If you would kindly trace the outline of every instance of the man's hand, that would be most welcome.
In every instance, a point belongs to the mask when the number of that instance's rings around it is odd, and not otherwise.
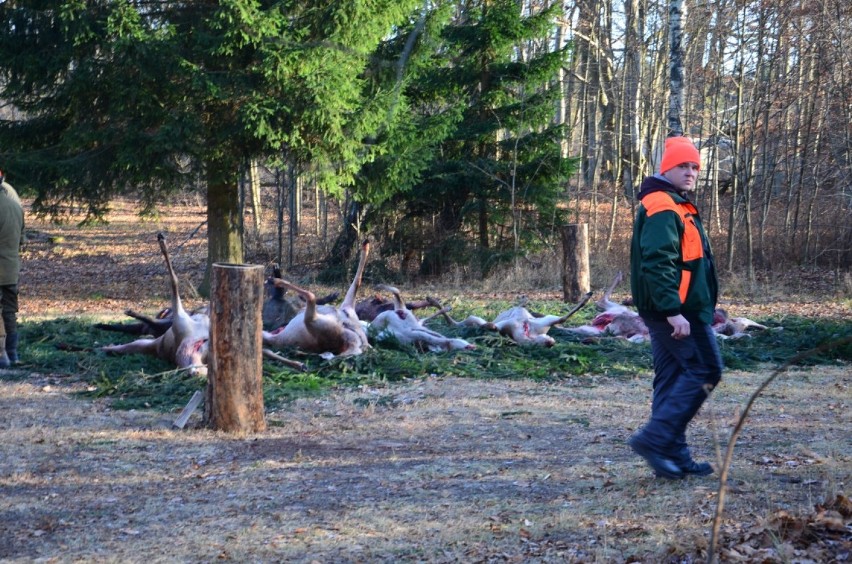
[[[667,321],[673,328],[672,338],[676,339],[682,339],[688,337],[690,334],[690,324],[683,315],[679,314],[677,315],[667,317]]]

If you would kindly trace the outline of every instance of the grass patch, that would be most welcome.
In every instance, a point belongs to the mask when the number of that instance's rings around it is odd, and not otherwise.
[[[546,381],[570,378],[580,384],[595,385],[595,376],[630,377],[652,371],[651,347],[614,338],[586,339],[557,330],[550,331],[558,343],[552,348],[521,347],[502,337],[475,329],[449,328],[437,322],[434,327],[448,335],[467,339],[477,345],[476,350],[441,353],[419,353],[412,348],[393,343],[380,345],[359,356],[326,361],[314,355],[302,355],[295,351],[281,351],[286,356],[303,361],[308,369],[302,374],[271,362],[264,362],[264,394],[266,405],[272,409],[300,397],[319,395],[333,387],[349,387],[433,376],[455,376],[467,378],[509,379],[523,378]],[[21,353],[25,368],[30,371],[72,378],[87,383],[86,395],[111,398],[116,408],[151,408],[168,411],[180,408],[193,391],[205,388],[206,380],[177,370],[156,358],[143,355],[114,356],[96,350],[107,343],[129,340],[128,336],[95,329],[96,318],[66,317],[21,324]],[[780,364],[797,353],[851,334],[850,323],[794,317],[783,317],[763,321],[771,330],[756,333],[750,338],[721,341],[720,346],[727,370],[755,371],[768,364]],[[511,303],[457,303],[454,312],[460,317],[472,314],[491,318]],[[852,361],[852,346],[846,345],[806,359],[808,365],[836,364]],[[530,304],[530,310],[555,311],[560,305]],[[591,315],[592,311],[583,311],[573,323],[580,324]],[[12,379],[19,370],[1,377]]]

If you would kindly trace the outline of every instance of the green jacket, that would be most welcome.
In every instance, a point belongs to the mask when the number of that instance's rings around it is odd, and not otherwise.
[[[658,176],[645,178],[638,196],[641,201],[635,220],[631,250],[631,287],[634,304],[643,317],[661,320],[673,315],[682,314],[689,319],[711,324],[718,297],[718,281],[710,245],[696,208],[689,200],[679,194],[667,180]]]
[[[4,182],[0,186],[0,285],[14,285],[18,284],[20,268],[20,250],[24,243],[24,212],[18,195],[10,185]]]

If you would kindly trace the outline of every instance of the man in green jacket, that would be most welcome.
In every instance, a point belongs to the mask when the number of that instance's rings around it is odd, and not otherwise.
[[[18,343],[17,322],[18,300],[18,283],[20,268],[20,250],[24,242],[24,214],[22,205],[18,195],[12,186],[5,182],[5,177],[0,170],[0,309],[2,309],[2,324],[0,324],[0,368],[6,368],[18,363],[17,347]]]
[[[659,477],[678,479],[690,475],[709,475],[714,471],[710,463],[694,461],[687,446],[685,430],[721,377],[722,361],[712,324],[718,293],[718,282],[709,242],[696,209],[688,197],[694,192],[700,167],[700,154],[692,142],[685,137],[673,137],[666,140],[659,174],[646,178],[642,183],[638,197],[642,201],[635,220],[631,252],[631,287],[634,302],[650,333],[655,375],[650,420],[627,441],[632,449],[644,459]]]

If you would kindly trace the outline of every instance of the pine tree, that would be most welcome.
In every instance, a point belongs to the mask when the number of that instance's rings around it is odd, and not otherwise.
[[[154,208],[168,194],[198,182],[206,185],[208,202],[209,261],[243,262],[237,179],[237,169],[251,158],[279,154],[283,149],[299,160],[315,163],[324,189],[334,192],[351,182],[360,165],[371,157],[371,148],[362,143],[380,127],[388,111],[368,95],[364,72],[378,43],[388,36],[418,2],[410,0],[354,0],[347,2],[230,0],[189,2],[12,0],[0,3],[0,98],[18,108],[21,118],[0,123],[4,167],[14,175],[17,185],[35,192],[34,210],[56,215],[69,205],[84,208],[93,219],[102,216],[115,194],[138,193],[148,208]]]
[[[516,0],[485,0],[466,4],[428,45],[421,46],[420,64],[411,71],[416,75],[406,83],[405,97],[410,117],[398,120],[396,146],[407,148],[413,156],[403,161],[413,167],[400,191],[374,212],[375,223],[396,217],[397,221],[388,227],[389,246],[409,252],[421,251],[426,254],[421,269],[424,274],[439,274],[455,263],[469,263],[472,252],[478,254],[482,274],[496,264],[542,243],[542,225],[555,220],[564,184],[573,170],[575,161],[561,158],[560,145],[565,130],[552,121],[559,91],[554,82],[568,52],[526,49],[535,42],[547,42],[559,6],[524,16]],[[384,161],[386,167],[399,166],[399,152],[391,152]],[[373,167],[383,166],[380,159]]]

